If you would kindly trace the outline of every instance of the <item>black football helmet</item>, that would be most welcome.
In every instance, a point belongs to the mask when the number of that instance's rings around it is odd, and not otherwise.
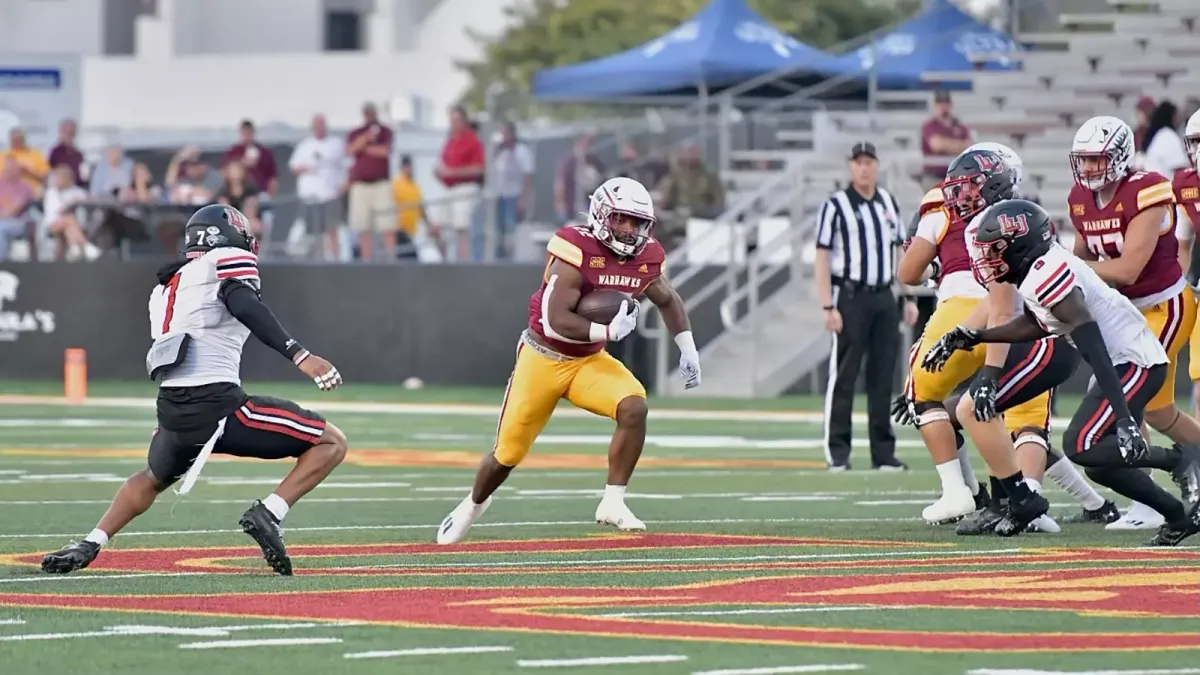
[[[185,255],[190,258],[197,257],[213,249],[225,247],[232,247],[258,254],[258,241],[250,231],[248,218],[237,209],[227,205],[211,204],[198,209],[188,221],[185,227]]]
[[[968,221],[989,206],[1014,197],[1015,176],[1002,157],[998,154],[989,150],[972,150],[959,155],[949,167],[942,185],[942,191],[946,206],[962,220]]]
[[[1055,240],[1050,216],[1044,209],[1030,201],[1019,199],[1000,201],[986,209],[982,215],[972,244],[977,248],[972,253],[972,265],[976,280],[981,284],[992,282],[1019,284],[1025,279],[1035,261],[1049,251]]]

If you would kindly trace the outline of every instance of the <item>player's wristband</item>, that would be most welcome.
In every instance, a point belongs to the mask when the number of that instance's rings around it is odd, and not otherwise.
[[[284,354],[293,361],[297,365],[310,355],[310,352],[293,339],[290,339],[286,344]]]
[[[674,337],[674,341],[681,353],[697,353],[692,331],[688,330],[679,333]]]
[[[979,377],[985,377],[998,382],[1003,373],[1003,368],[998,366],[984,365],[979,372]]]
[[[592,322],[589,331],[589,340],[594,343],[605,342],[608,340],[608,326],[594,322]]]

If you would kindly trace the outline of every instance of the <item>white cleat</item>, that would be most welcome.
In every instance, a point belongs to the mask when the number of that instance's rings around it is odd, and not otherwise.
[[[611,525],[622,531],[643,531],[647,528],[644,523],[634,515],[622,500],[612,499],[603,499],[597,509],[595,516],[596,522],[603,525]]]
[[[964,487],[946,492],[934,503],[925,508],[922,513],[922,517],[927,523],[937,525],[956,521],[976,510],[975,499],[968,488]]]
[[[1156,530],[1165,523],[1165,518],[1156,511],[1145,505],[1134,501],[1130,507],[1120,519],[1106,525],[1105,529],[1125,531],[1136,530]]]
[[[1061,528],[1057,522],[1047,514],[1043,514],[1029,524],[1026,528],[1026,532],[1033,533],[1044,533],[1055,534],[1061,532]]]
[[[464,539],[470,529],[489,507],[492,500],[490,496],[481,504],[475,504],[469,495],[442,521],[437,533],[437,543],[445,545],[457,543]]]

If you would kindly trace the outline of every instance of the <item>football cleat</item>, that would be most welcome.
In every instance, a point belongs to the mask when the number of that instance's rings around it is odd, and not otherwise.
[[[1174,525],[1165,523],[1159,528],[1155,536],[1148,542],[1146,546],[1176,546],[1188,537],[1200,532],[1200,523],[1195,516],[1184,523]]]
[[[1063,523],[1073,524],[1090,523],[1111,523],[1120,519],[1121,515],[1114,502],[1106,500],[1102,506],[1094,510],[1083,509],[1079,512],[1063,519]]]
[[[264,558],[273,571],[280,575],[289,576],[293,575],[292,564],[285,547],[279,522],[260,500],[255,500],[251,507],[240,517],[239,523],[244,533],[250,536],[261,548]]]
[[[975,510],[983,509],[987,507],[991,500],[986,484],[979,483],[979,492],[974,496],[975,502]]]
[[[632,513],[623,500],[615,499],[603,499],[595,512],[595,522],[604,525],[611,525],[622,531],[630,531],[634,530],[643,531],[647,528],[645,524]]]
[[[492,501],[490,495],[482,504],[476,504],[469,494],[450,514],[446,516],[439,527],[437,534],[437,543],[445,545],[457,543],[464,539],[470,529],[489,507]]]
[[[1055,520],[1047,514],[1043,514],[1028,524],[1025,530],[1028,533],[1041,533],[1056,534],[1061,532],[1061,528]]]
[[[962,536],[974,536],[992,533],[996,526],[1005,516],[997,504],[989,504],[988,506],[977,511],[971,516],[959,523],[956,529],[956,534]]]
[[[1163,516],[1146,505],[1134,501],[1130,507],[1121,518],[1106,525],[1105,529],[1115,531],[1148,530],[1158,529],[1164,526],[1165,520]]]
[[[86,540],[82,542],[73,542],[56,552],[45,555],[41,564],[43,572],[55,574],[65,574],[87,568],[99,554],[101,548],[99,544]]]
[[[1033,492],[1023,500],[1018,502],[1010,498],[1006,512],[1001,520],[995,525],[994,532],[997,536],[1008,537],[1016,536],[1025,530],[1030,524],[1049,511],[1049,501],[1039,493]]]
[[[960,489],[956,488],[946,492],[934,503],[926,507],[922,513],[922,517],[928,524],[937,525],[955,522],[976,510],[975,497],[965,486]]]
[[[1183,456],[1179,466],[1174,469],[1171,473],[1173,481],[1180,489],[1185,508],[1190,509],[1200,502],[1200,450],[1193,446],[1182,446],[1177,444],[1175,447],[1179,448]]]

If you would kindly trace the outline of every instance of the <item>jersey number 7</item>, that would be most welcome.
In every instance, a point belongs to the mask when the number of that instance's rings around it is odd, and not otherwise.
[[[171,279],[167,286],[167,296],[162,327],[162,333],[165,334],[169,332],[170,328],[170,324],[173,318],[174,311],[174,307],[176,300],[177,291],[181,278],[180,274],[176,273]]]

